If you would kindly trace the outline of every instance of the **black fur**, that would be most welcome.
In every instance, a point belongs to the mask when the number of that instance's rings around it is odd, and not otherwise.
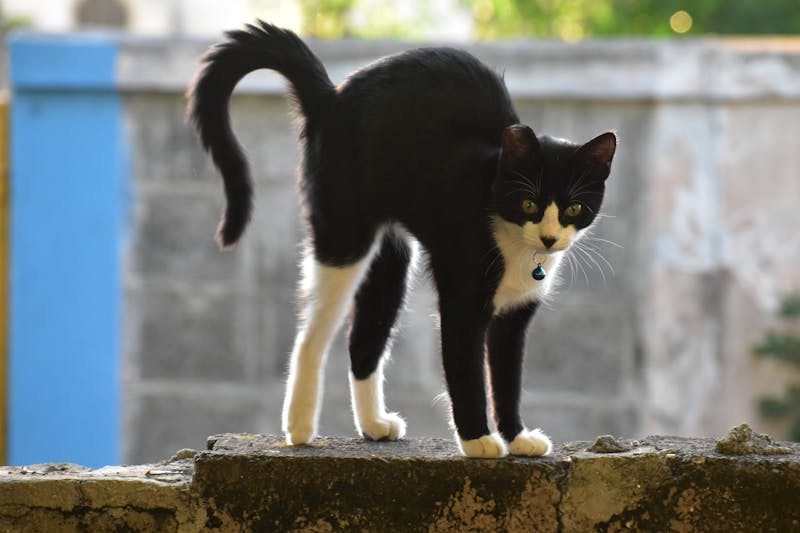
[[[522,385],[521,381],[526,329],[539,304],[533,301],[532,303],[496,317],[490,323],[486,341],[489,360],[491,397],[493,401],[492,412],[497,429],[503,438],[510,442],[522,430],[524,425],[519,412],[519,401]]]
[[[406,282],[410,259],[410,251],[407,243],[391,235],[383,237],[382,245],[371,265],[367,276],[356,293],[352,325],[349,337],[349,349],[351,361],[351,371],[356,379],[363,380],[370,376],[375,370],[385,350],[398,314],[405,296]]]
[[[488,344],[494,420],[503,436],[510,441],[524,427],[518,411],[525,330],[538,305],[532,301],[498,315],[492,301],[504,268],[489,220],[493,214],[520,225],[543,214],[525,215],[519,205],[538,185],[541,206],[555,201],[562,212],[562,225],[573,224],[579,229],[592,223],[600,207],[616,141],[613,134],[604,134],[583,146],[545,137],[537,138],[529,127],[521,126],[502,78],[468,53],[450,48],[421,48],[385,58],[360,70],[334,89],[318,58],[292,33],[262,22],[243,31],[227,33],[228,40],[209,51],[189,97],[189,113],[223,177],[228,203],[219,231],[221,245],[230,246],[240,237],[250,216],[251,186],[246,162],[230,128],[226,105],[234,85],[249,71],[265,67],[282,73],[290,82],[304,121],[302,135],[304,158],[300,181],[315,258],[325,265],[344,266],[364,257],[381,229],[385,230],[381,248],[355,298],[355,315],[350,338],[351,365],[357,380],[369,376],[379,362],[404,297],[408,264],[408,245],[391,229],[399,224],[415,237],[427,252],[439,299],[443,361],[456,426],[461,439],[472,439],[488,434],[484,368]],[[567,220],[562,210],[577,200],[585,207],[579,217]],[[577,180],[582,180],[581,197],[573,197]]]
[[[224,180],[227,205],[217,233],[217,240],[221,247],[231,247],[241,236],[250,219],[252,207],[252,185],[247,161],[231,129],[227,104],[235,85],[249,72],[261,68],[276,70],[288,79],[304,116],[309,123],[320,120],[330,106],[334,88],[324,68],[317,58],[295,34],[260,21],[257,26],[248,25],[246,31],[231,31],[226,33],[228,40],[210,49],[202,59],[203,65],[188,92],[188,116],[197,129],[204,147],[209,151]]]

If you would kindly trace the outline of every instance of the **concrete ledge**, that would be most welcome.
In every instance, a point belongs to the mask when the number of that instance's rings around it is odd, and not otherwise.
[[[108,468],[92,471],[72,466],[45,465],[0,469],[0,529],[4,531],[107,531],[120,530],[147,531],[337,531],[341,530],[402,531],[617,531],[628,530],[651,531],[793,531],[800,527],[800,444],[767,442],[774,448],[748,447],[746,456],[718,454],[715,440],[651,436],[638,442],[601,439],[596,443],[577,442],[560,445],[551,457],[535,459],[473,460],[461,458],[450,441],[423,439],[373,444],[354,439],[320,439],[313,446],[289,448],[277,437],[227,434],[209,438],[208,450],[185,455],[158,465]]]
[[[94,470],[71,464],[46,464],[21,467],[0,467],[0,531],[50,532],[117,531],[198,531],[202,529],[202,516],[196,517],[199,507],[191,491],[191,482],[194,465],[191,458],[164,464],[120,467],[106,467]]]

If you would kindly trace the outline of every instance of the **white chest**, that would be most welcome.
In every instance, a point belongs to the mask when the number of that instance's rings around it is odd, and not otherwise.
[[[547,272],[546,278],[541,281],[533,280],[531,273],[537,265],[532,254],[526,251],[502,250],[505,264],[505,269],[493,298],[495,314],[529,302],[542,299],[549,291],[552,285],[561,257],[561,253],[549,255],[544,265]]]
[[[517,225],[503,221],[498,217],[492,219],[495,241],[500,252],[504,263],[504,270],[493,298],[495,313],[499,313],[523,304],[544,298],[552,287],[563,252],[557,252],[544,256],[534,258],[534,249],[526,237],[524,229]],[[547,273],[544,280],[538,281],[533,279],[532,272],[536,267],[540,260]]]

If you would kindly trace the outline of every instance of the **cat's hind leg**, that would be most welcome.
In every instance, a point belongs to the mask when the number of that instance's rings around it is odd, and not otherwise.
[[[354,317],[349,339],[349,348],[351,361],[350,384],[352,404],[357,431],[364,437],[373,440],[396,440],[405,436],[406,422],[396,413],[387,412],[383,393],[383,364],[390,347],[393,327],[405,296],[407,275],[411,257],[411,251],[406,241],[388,231],[383,238],[381,247],[355,297]]]
[[[302,296],[305,300],[305,307],[290,359],[286,394],[283,407],[282,426],[287,443],[294,445],[310,443],[316,435],[322,392],[322,383],[327,352],[332,340],[350,307],[356,288],[363,277],[372,255],[372,250],[359,260],[342,266],[327,265],[317,260],[309,249],[303,263]]]

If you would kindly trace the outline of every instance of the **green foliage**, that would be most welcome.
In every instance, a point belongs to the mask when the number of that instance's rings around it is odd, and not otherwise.
[[[509,37],[557,38],[573,41],[588,37],[639,36],[669,37],[682,32],[689,35],[720,34],[755,35],[772,34],[800,35],[800,6],[797,0],[640,0],[459,0],[461,7],[471,11],[475,26],[475,37],[482,39]],[[356,36],[368,38],[381,37],[423,38],[431,27],[444,22],[431,16],[430,7],[425,0],[405,0],[409,5],[402,11],[414,13],[413,20],[404,20],[398,13],[399,2],[380,2],[361,0],[298,0],[304,34],[325,38]],[[673,20],[673,15],[682,11],[687,12]]]
[[[787,298],[783,303],[781,309],[781,315],[783,318],[790,319],[795,318],[800,316],[800,295],[795,295]]]
[[[383,38],[426,39],[426,30],[435,23],[425,0],[406,0],[414,5],[415,16],[413,20],[404,19],[398,12],[398,6],[391,2],[370,2],[363,0],[297,0],[301,14],[302,34],[327,39],[353,37],[368,39]]]
[[[669,36],[678,33],[697,34],[800,34],[800,11],[797,0],[696,0],[690,3],[683,0],[462,0],[462,4],[471,8],[475,20],[477,37],[485,39],[514,36],[556,38],[576,40],[586,37],[621,36]],[[671,17],[679,11],[687,11],[690,23],[688,28],[681,28],[679,23],[671,26]]]
[[[790,334],[772,332],[768,332],[764,341],[755,348],[756,354],[766,359],[770,358],[785,361],[800,366],[800,337]]]
[[[759,411],[764,418],[772,420],[781,419],[787,416],[792,412],[791,405],[782,399],[771,396],[766,396],[759,399],[758,404]]]
[[[19,16],[10,16],[2,19],[2,30],[5,32],[9,32],[14,30],[23,29],[28,29],[33,27],[33,23],[31,19],[27,17]]]
[[[795,441],[800,441],[800,381],[788,385],[782,397],[764,396],[758,400],[758,410],[765,419],[784,421],[789,425],[788,438]],[[768,332],[764,340],[754,348],[755,356],[764,359],[772,359],[784,362],[800,369],[800,336],[796,329],[782,332]],[[783,302],[780,311],[780,317],[791,324],[796,323],[800,313],[800,295],[792,295]]]
[[[336,38],[344,36],[350,33],[349,16],[357,0],[297,0],[301,12],[302,22],[302,33],[323,38]]]
[[[800,419],[797,419],[791,426],[789,430],[789,439],[793,441],[800,442]]]

